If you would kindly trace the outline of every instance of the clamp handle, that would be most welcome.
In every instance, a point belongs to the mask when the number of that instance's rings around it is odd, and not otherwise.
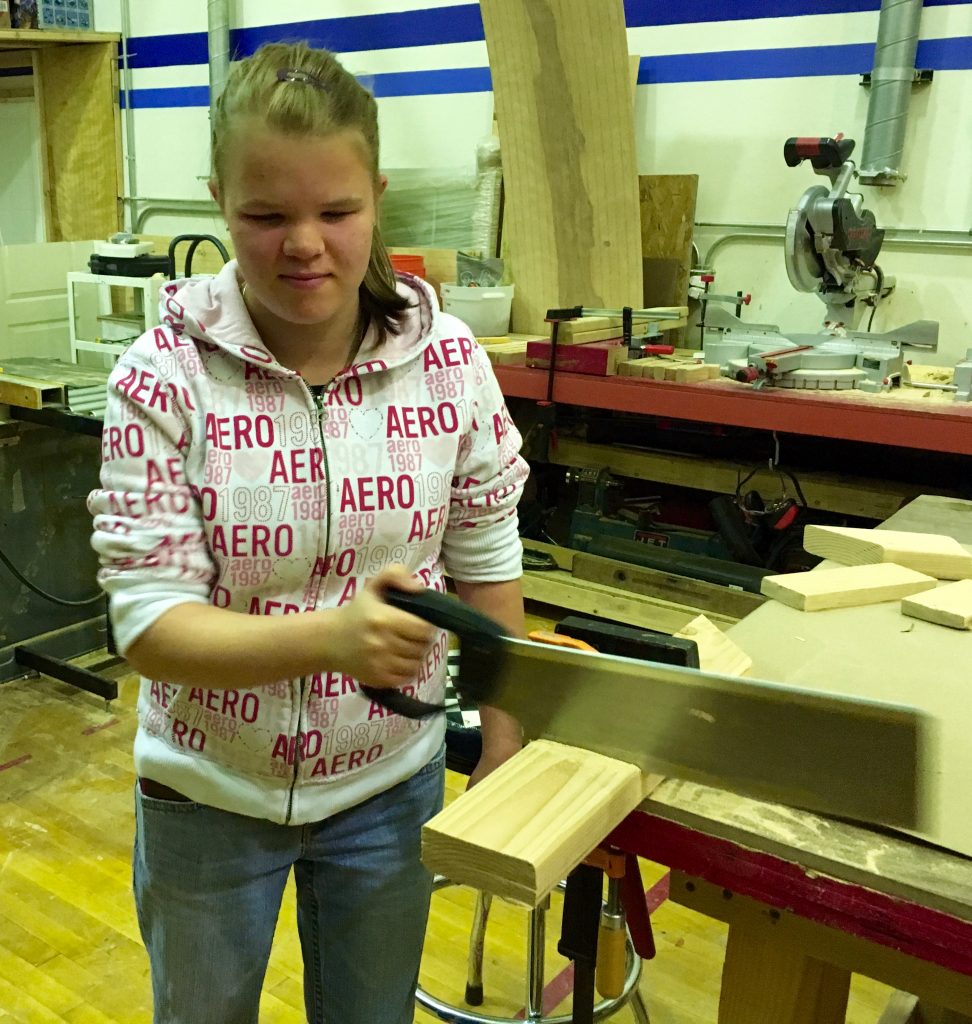
[[[389,588],[383,594],[384,601],[391,606],[424,619],[432,624],[456,634],[460,641],[459,676],[455,683],[458,693],[478,703],[486,702],[502,670],[505,652],[502,643],[505,633],[495,621],[457,599],[430,589],[412,592]],[[411,719],[423,719],[445,711],[445,704],[433,704],[413,697],[398,689],[362,685],[360,689],[368,698],[395,713]]]

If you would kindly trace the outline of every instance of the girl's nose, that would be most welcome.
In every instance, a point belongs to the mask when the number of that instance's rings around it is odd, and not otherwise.
[[[300,222],[291,226],[284,241],[283,252],[285,256],[302,260],[311,259],[323,253],[325,248],[322,236],[317,225],[306,222]]]

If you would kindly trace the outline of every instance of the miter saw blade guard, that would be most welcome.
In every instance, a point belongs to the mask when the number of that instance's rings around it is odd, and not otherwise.
[[[853,328],[860,315],[862,303],[873,305],[889,292],[893,282],[887,280],[875,263],[885,237],[870,210],[864,210],[862,196],[846,194],[857,170],[849,157],[855,145],[854,140],[838,138],[791,138],[784,144],[784,159],[792,168],[809,159],[816,173],[830,177],[832,187],[813,186],[806,191],[788,217],[785,240],[785,262],[790,283],[798,290],[818,294],[828,307],[828,321],[843,323]]]

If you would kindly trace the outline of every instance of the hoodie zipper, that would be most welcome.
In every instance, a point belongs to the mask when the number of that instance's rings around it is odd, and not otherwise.
[[[315,407],[324,467],[325,486],[327,490],[327,499],[325,503],[325,534],[324,555],[325,561],[330,548],[331,528],[330,477],[327,448],[324,439],[324,433],[321,423],[322,419],[326,419],[325,396],[323,392],[318,393],[305,384],[304,385]],[[306,676],[299,679],[299,691],[298,714],[294,754],[294,766],[289,795],[285,824],[289,824],[292,818],[294,794],[298,781],[302,761],[300,749],[300,739],[302,728],[302,716],[306,682]]]

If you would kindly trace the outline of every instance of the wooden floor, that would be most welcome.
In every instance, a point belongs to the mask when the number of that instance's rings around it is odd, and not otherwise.
[[[0,1022],[94,1024],[144,1024],[152,1019],[147,960],[140,942],[130,890],[130,850],[133,830],[131,745],[135,727],[135,682],[120,675],[121,697],[109,708],[100,700],[45,678],[0,684]],[[724,926],[666,902],[652,915],[659,956],[645,966],[641,987],[653,1024],[714,1024],[717,1018],[719,976],[725,947]],[[436,895],[423,964],[422,984],[440,998],[456,1002],[464,991],[466,946],[472,897],[462,890],[448,889]],[[522,1007],[526,912],[500,904],[495,908],[487,940],[485,974],[486,1002],[480,1012],[513,1015]],[[300,962],[292,889],[285,901],[266,982],[260,1020],[266,1024],[297,1024],[304,1021]],[[855,978],[848,1024],[876,1024],[890,991],[868,980]],[[560,1012],[570,1007],[559,976],[567,963],[554,952],[559,926],[556,901],[549,925],[548,988],[562,994]],[[646,886],[663,880],[665,869],[645,864]],[[458,776],[449,778],[451,795],[460,792],[465,780]],[[620,1023],[635,1020],[627,1007],[612,1018]],[[419,1011],[415,1018],[424,1024],[436,1018]]]

